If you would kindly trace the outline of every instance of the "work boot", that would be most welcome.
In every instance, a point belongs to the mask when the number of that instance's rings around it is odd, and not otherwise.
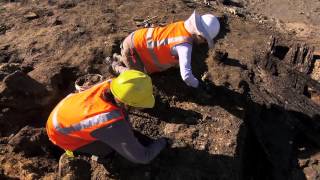
[[[65,153],[63,154],[62,154],[59,160],[59,166],[58,173],[59,179],[90,179],[91,175],[90,168],[91,170],[91,166],[90,163],[85,160],[80,158],[81,157],[71,157]]]

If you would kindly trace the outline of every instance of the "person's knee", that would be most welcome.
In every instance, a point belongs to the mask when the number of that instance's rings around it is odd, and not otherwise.
[[[152,159],[141,157],[139,158],[134,158],[130,160],[133,162],[139,164],[149,164],[152,160]]]

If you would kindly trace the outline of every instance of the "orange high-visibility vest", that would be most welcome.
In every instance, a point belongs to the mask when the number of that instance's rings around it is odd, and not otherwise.
[[[47,122],[47,126],[46,127],[49,138],[53,143],[62,148],[66,150],[75,150],[79,148],[96,140],[96,139],[89,134],[95,130],[103,127],[120,120],[124,119],[123,113],[121,109],[110,102],[106,102],[102,97],[104,91],[110,88],[110,81],[105,81],[90,88],[84,91],[77,93],[71,94],[62,100],[54,109],[51,113]]]
[[[175,45],[183,43],[192,43],[192,38],[190,33],[186,29],[183,21],[170,24],[164,27],[148,28],[141,29],[134,32],[133,43],[134,49],[138,54],[145,67],[146,71],[150,73],[162,71],[167,69],[178,64],[178,58],[172,54],[172,49]]]

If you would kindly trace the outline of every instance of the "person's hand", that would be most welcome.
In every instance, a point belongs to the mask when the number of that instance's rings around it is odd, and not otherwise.
[[[203,81],[199,81],[199,85],[197,89],[196,88],[197,95],[200,100],[204,102],[208,101],[207,100],[212,98],[212,94],[213,92],[211,88],[210,89],[209,84]]]
[[[207,91],[207,84],[203,81],[199,81],[198,89],[200,89],[204,91]]]

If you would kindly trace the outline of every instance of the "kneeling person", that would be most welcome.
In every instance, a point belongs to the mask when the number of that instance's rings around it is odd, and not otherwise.
[[[140,108],[153,108],[155,101],[152,91],[152,85],[151,78],[147,75],[139,71],[133,70],[127,70],[120,74],[117,78],[105,81],[79,93],[72,93],[62,100],[54,109],[51,113],[47,122],[47,133],[51,142],[65,150],[79,152],[87,153],[98,156],[105,156],[109,154],[112,149],[132,162],[144,164],[148,163],[157,156],[162,149],[166,146],[166,141],[163,137],[155,141],[147,147],[141,145],[134,135],[129,121],[125,111],[126,106],[130,106]]]

